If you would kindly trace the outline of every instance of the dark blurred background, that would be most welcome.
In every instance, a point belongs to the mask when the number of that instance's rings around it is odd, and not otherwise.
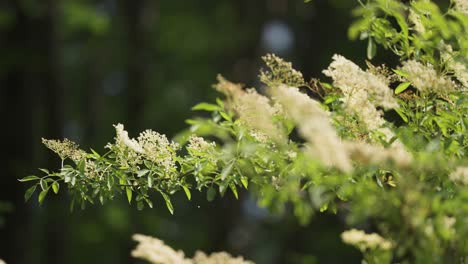
[[[340,216],[325,213],[306,226],[300,226],[291,214],[276,216],[256,207],[256,203],[244,191],[237,202],[230,194],[209,204],[203,193],[194,193],[193,201],[187,202],[183,194],[175,195],[175,216],[169,214],[159,196],[154,197],[155,209],[138,210],[121,198],[104,206],[92,206],[83,211],[69,212],[69,199],[65,192],[50,196],[40,207],[35,198],[24,204],[23,194],[28,185],[19,183],[17,179],[37,172],[37,167],[58,169],[60,160],[40,144],[41,138],[69,138],[76,141],[85,149],[92,147],[101,152],[106,143],[114,139],[113,123],[124,122],[132,137],[147,127],[172,136],[185,127],[184,120],[195,114],[189,108],[198,102],[213,100],[218,95],[210,88],[219,72],[231,80],[255,87],[262,54],[273,52],[291,61],[307,78],[322,76],[320,71],[329,64],[334,53],[340,53],[351,59],[365,57],[365,44],[347,40],[347,27],[351,20],[350,9],[358,3],[350,0],[316,0],[306,5],[302,0],[73,0],[1,0],[0,5],[0,105],[2,120],[1,130],[0,209],[0,257],[10,264],[141,263],[129,256],[135,243],[130,240],[133,233],[141,233],[159,237],[175,248],[182,249],[191,256],[197,248],[209,252],[223,250],[249,258],[259,263],[360,263],[358,252],[340,242],[339,234],[346,227]]]

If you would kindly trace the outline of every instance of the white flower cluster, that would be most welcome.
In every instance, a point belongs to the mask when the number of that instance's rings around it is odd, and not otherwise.
[[[130,139],[127,131],[124,130],[124,126],[121,124],[116,124],[118,125],[114,125],[114,126],[116,130],[116,143],[120,145],[124,145],[128,147],[130,149],[138,153],[143,153],[143,149],[135,139]]]
[[[293,87],[279,86],[271,91],[275,100],[282,104],[286,113],[298,126],[300,134],[309,142],[308,151],[315,157],[321,160],[324,165],[336,167],[343,171],[350,171],[352,167],[342,143],[335,130],[332,126],[327,112],[322,109],[317,101],[302,93],[297,88]]]
[[[443,76],[438,75],[436,71],[433,66],[429,64],[425,65],[421,63],[414,60],[404,61],[402,67],[399,69],[407,74],[407,80],[415,87],[422,92],[425,93],[433,92],[438,93],[444,93],[453,90],[454,86],[452,82],[447,78]]]
[[[328,68],[322,72],[333,79],[333,85],[341,90],[344,96],[343,100],[348,111],[358,116],[361,121],[366,125],[369,130],[375,130],[380,128],[384,123],[380,112],[376,109],[376,105],[388,109],[399,107],[393,95],[392,91],[388,86],[387,78],[384,76],[379,76],[372,73],[364,71],[351,61],[340,55],[333,55],[333,61]]]
[[[401,148],[399,144],[389,148],[385,148],[381,146],[373,145],[362,142],[346,142],[345,146],[350,157],[354,161],[364,164],[380,164],[387,161],[391,161],[399,167],[406,167],[410,165],[413,159],[411,154],[406,151],[401,143]]]
[[[158,239],[152,237],[139,234],[133,235],[133,239],[138,242],[137,246],[131,253],[132,257],[143,259],[153,264],[192,264],[192,261],[190,259],[186,259],[182,251],[176,251],[170,247],[164,244],[164,242]]]
[[[261,71],[259,76],[261,81],[266,84],[270,87],[275,87],[279,85],[295,86],[298,87],[303,86],[305,83],[302,73],[296,70],[292,67],[292,63],[284,61],[283,59],[273,54],[268,54],[262,57],[263,60],[268,67],[270,71]]]
[[[129,137],[128,132],[124,130],[124,126],[120,124],[115,125],[116,132],[115,145],[109,143],[106,147],[115,150],[117,155],[116,159],[124,166],[141,163],[143,157],[151,161],[165,170],[164,171],[169,172],[175,165],[175,159],[176,155],[175,151],[179,148],[178,144],[168,140],[166,136],[151,130],[146,130],[141,133],[137,139],[133,139]]]
[[[282,111],[278,104],[272,105],[268,98],[256,92],[255,89],[248,89],[244,91],[241,85],[231,83],[218,75],[218,83],[215,87],[215,89],[223,93],[227,96],[229,107],[239,116],[239,120],[252,130],[251,133],[263,134],[276,141],[285,141],[285,134],[280,127],[273,123],[273,117]]]
[[[146,130],[139,134],[138,143],[143,150],[143,155],[148,159],[160,166],[168,173],[175,165],[176,151],[179,147],[178,143],[170,142],[166,136],[154,131],[150,130]]]
[[[193,135],[192,135],[189,140],[189,144],[188,144],[187,148],[194,150],[198,152],[211,152],[215,149],[216,145],[216,143],[214,142],[207,142],[204,138]]]
[[[354,246],[360,249],[362,252],[369,249],[372,250],[377,249],[388,250],[392,249],[393,245],[391,242],[385,239],[379,235],[375,233],[367,234],[364,231],[355,229],[344,231],[341,235],[342,240],[346,243]]]
[[[468,167],[464,166],[459,166],[461,167],[457,167],[449,176],[449,179],[456,183],[457,183],[468,186]]]
[[[57,154],[63,160],[68,158],[76,162],[78,162],[85,158],[86,154],[83,150],[79,149],[79,147],[76,143],[71,141],[67,139],[62,140],[64,141],[56,140],[50,140],[42,138],[42,143],[48,148]]]
[[[411,9],[410,10],[408,18],[410,22],[411,21],[413,23],[413,27],[415,31],[419,33],[423,33],[425,32],[425,28],[423,24],[422,23],[420,15],[416,13]]]
[[[456,10],[465,14],[468,15],[468,0],[453,0],[454,4],[455,4],[455,8]]]
[[[6,264],[6,262],[4,262],[1,258],[0,260],[0,264]]]
[[[133,239],[139,243],[136,248],[131,253],[133,257],[143,259],[153,264],[253,264],[255,263],[245,260],[241,257],[234,258],[229,254],[225,252],[220,252],[214,253],[209,256],[202,252],[197,251],[193,259],[185,258],[183,251],[176,251],[167,245],[162,241],[156,238],[139,234],[134,234]]]
[[[193,259],[193,264],[254,264],[253,262],[249,261],[243,259],[243,257],[238,257],[234,258],[229,254],[225,252],[219,252],[210,254],[209,256],[204,253],[200,251],[197,251]]]

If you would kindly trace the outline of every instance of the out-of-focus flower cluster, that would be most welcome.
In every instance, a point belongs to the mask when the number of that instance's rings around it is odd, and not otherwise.
[[[134,234],[133,239],[139,243],[136,248],[131,253],[133,257],[142,259],[154,264],[253,264],[253,262],[245,260],[241,257],[234,257],[225,252],[219,252],[208,255],[198,250],[193,258],[186,258],[182,251],[176,251],[167,245],[161,240],[152,237],[139,234]]]
[[[378,249],[385,250],[389,250],[393,248],[393,244],[379,235],[375,233],[367,234],[364,231],[355,229],[344,231],[341,235],[342,240],[346,243],[352,245],[356,247],[363,252],[367,250],[373,250]]]

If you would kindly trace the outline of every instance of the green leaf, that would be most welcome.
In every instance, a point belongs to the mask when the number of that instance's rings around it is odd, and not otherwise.
[[[39,170],[47,174],[49,174],[49,170],[43,168],[39,168]]]
[[[221,110],[220,106],[203,102],[198,104],[193,107],[192,106],[192,110],[202,110],[211,112]]]
[[[207,192],[207,200],[210,201],[210,202],[214,200],[216,196],[216,190],[212,187],[210,187]]]
[[[375,57],[377,49],[376,45],[372,38],[370,38],[368,40],[367,53],[367,57],[370,61],[373,57]]]
[[[188,187],[186,186],[182,186],[183,189],[186,195],[188,200],[191,200],[191,193]]]
[[[40,181],[40,185],[42,189],[43,190],[44,190],[48,189],[49,185],[48,187],[47,181],[43,178],[42,177]]]
[[[18,179],[18,181],[23,182],[31,181],[35,180],[39,180],[40,178],[36,176],[32,175],[28,176],[27,176],[21,179]]]
[[[406,82],[399,84],[397,88],[395,90],[395,94],[398,94],[406,90],[411,84],[412,83]]]
[[[404,121],[404,122],[408,123],[408,116],[407,118],[406,114],[404,114],[402,110],[398,108],[395,109],[395,110],[400,116]]]
[[[141,177],[145,175],[150,171],[146,169],[144,169],[137,172],[137,177]]]
[[[148,182],[148,187],[151,188],[152,188],[154,182],[154,178],[152,174],[149,174],[148,177],[147,184]]]
[[[245,189],[248,189],[248,178],[244,176],[243,175],[240,179],[242,184],[243,185]]]
[[[319,210],[321,211],[319,212],[323,212],[327,210],[329,205],[330,204],[326,203],[322,205]]]
[[[49,190],[50,189],[46,189],[42,191],[41,191],[38,198],[39,204],[43,204],[42,203],[46,196]]]
[[[230,122],[232,122],[232,120],[231,116],[230,116],[226,113],[222,111],[218,113],[226,120]]]
[[[57,194],[59,191],[59,183],[56,181],[55,180],[52,184],[52,188],[54,193]]]
[[[126,187],[125,190],[126,188],[126,193],[129,204],[131,203],[132,199],[132,191],[131,187]]]
[[[226,178],[231,172],[233,168],[233,166],[235,162],[234,160],[231,160],[229,164],[225,167],[221,173],[221,180],[225,180]]]
[[[37,186],[37,184],[32,186],[26,190],[24,196],[25,202],[27,202],[35,191]]]
[[[400,70],[394,69],[393,68],[393,72],[394,72],[399,75],[403,77],[406,77],[407,79],[408,75],[408,74]]]
[[[162,192],[160,192],[164,199],[166,203],[166,207],[167,207],[171,214],[174,214],[174,209],[170,199],[168,195]]]
[[[230,184],[229,186],[234,195],[237,200],[238,198],[238,194],[237,189],[235,185],[236,184]]]

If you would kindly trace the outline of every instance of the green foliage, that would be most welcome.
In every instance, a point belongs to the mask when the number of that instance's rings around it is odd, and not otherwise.
[[[468,172],[466,155],[467,149],[468,102],[466,93],[467,15],[458,9],[456,3],[443,13],[439,7],[430,1],[417,1],[371,0],[354,11],[359,17],[349,30],[350,38],[368,39],[367,57],[376,56],[377,44],[394,52],[401,62],[401,66],[393,65],[394,69],[368,64],[366,71],[341,56],[335,56],[331,66],[324,73],[334,81],[330,84],[318,81],[305,83],[301,73],[293,69],[292,65],[273,55],[263,57],[268,69],[260,71],[260,79],[265,85],[266,96],[220,78],[215,88],[224,94],[224,99],[217,99],[215,103],[199,103],[192,110],[207,112],[209,117],[186,120],[191,127],[177,136],[177,143],[168,140],[165,136],[151,130],[143,131],[137,139],[130,138],[122,125],[116,125],[115,142],[107,145],[107,152],[102,155],[93,150],[85,152],[69,141],[44,140],[45,145],[62,157],[62,165],[58,173],[42,169],[44,176],[27,176],[19,181],[34,183],[24,194],[27,201],[37,190],[39,203],[43,202],[48,193],[66,189],[72,197],[72,207],[98,201],[103,204],[120,194],[138,208],[153,207],[153,194],[161,197],[170,213],[174,213],[171,196],[182,190],[190,201],[193,190],[206,192],[207,201],[211,201],[229,192],[238,199],[241,189],[246,189],[257,198],[259,205],[277,213],[293,211],[301,223],[306,224],[315,213],[324,212],[343,214],[350,226],[370,226],[381,235],[347,231],[343,235],[344,242],[355,246],[362,252],[366,263],[453,263],[466,261],[468,246],[465,241],[468,236]],[[297,88],[307,90],[318,100],[314,100]]]

